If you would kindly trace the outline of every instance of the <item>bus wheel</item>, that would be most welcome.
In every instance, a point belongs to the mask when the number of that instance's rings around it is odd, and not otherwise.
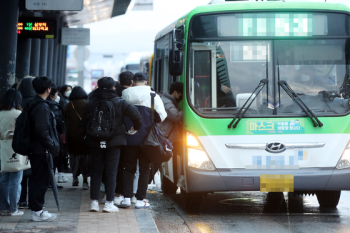
[[[163,193],[166,194],[176,194],[177,189],[178,189],[177,185],[176,185],[169,180],[168,178],[163,175],[161,181],[161,188]]]
[[[340,197],[341,191],[318,191],[320,192],[316,192],[316,194],[320,207],[335,208],[338,204]]]
[[[182,189],[181,190],[181,197],[183,204],[185,208],[185,209],[190,210],[196,210],[200,207],[203,200],[205,196],[205,194],[201,193],[188,193]]]

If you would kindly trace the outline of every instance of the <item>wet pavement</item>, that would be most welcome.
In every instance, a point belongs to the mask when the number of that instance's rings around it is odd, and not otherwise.
[[[168,195],[163,195],[159,189],[153,189],[147,196],[152,206],[152,214],[158,228],[159,232],[199,232],[203,233],[220,232],[318,232],[334,232],[341,233],[350,232],[350,191],[343,191],[337,208],[320,208],[316,196],[302,196],[296,197],[287,193],[236,192],[208,194],[198,210],[187,210],[183,207],[180,194]]]

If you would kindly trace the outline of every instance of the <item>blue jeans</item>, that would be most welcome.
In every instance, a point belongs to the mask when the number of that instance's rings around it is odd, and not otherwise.
[[[23,170],[18,172],[6,172],[2,173],[0,181],[0,210],[2,211],[7,210],[11,212],[16,212],[17,210],[17,204],[19,200],[21,192],[21,183],[23,174]]]

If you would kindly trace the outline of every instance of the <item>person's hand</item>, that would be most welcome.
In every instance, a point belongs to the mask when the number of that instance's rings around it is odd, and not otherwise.
[[[133,135],[137,133],[137,130],[133,130],[135,129],[132,127],[131,128],[126,134],[131,135]]]
[[[227,94],[228,93],[232,92],[230,91],[232,90],[228,87],[223,85],[221,85],[221,91],[222,91]]]

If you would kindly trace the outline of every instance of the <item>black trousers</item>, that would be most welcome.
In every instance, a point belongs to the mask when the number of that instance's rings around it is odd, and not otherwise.
[[[22,203],[27,202],[27,189],[29,184],[30,186],[30,176],[26,176],[24,174],[22,180],[21,184],[22,190],[21,188],[21,193],[19,201],[19,203]],[[29,200],[28,201],[29,203]]]
[[[133,184],[134,176],[136,172],[137,164],[137,159],[139,159],[139,170],[140,176],[139,174],[138,189],[136,195],[137,200],[143,200],[146,196],[148,186],[148,182],[151,164],[143,154],[143,152],[139,146],[127,146],[125,149],[124,159],[123,182],[123,193],[126,198],[130,198],[133,197]]]
[[[107,201],[114,201],[114,194],[116,186],[116,180],[120,155],[120,147],[113,147],[115,148],[99,149],[92,149],[91,152],[92,161],[91,168],[91,181],[90,198],[93,200],[99,200],[100,194],[100,185],[102,180],[103,172],[106,178],[105,185]]]
[[[118,194],[122,194],[123,196],[123,175],[124,165],[125,149],[126,147],[124,146],[120,148],[122,149],[121,150],[119,162],[117,175],[116,182],[116,186],[115,193]]]
[[[50,181],[50,172],[46,159],[46,155],[42,154],[40,155],[36,154],[38,155],[31,155],[29,156],[31,165],[32,173],[30,178],[29,187],[29,193],[30,207],[32,211],[38,211],[42,210],[45,202],[45,194],[49,185]]]

